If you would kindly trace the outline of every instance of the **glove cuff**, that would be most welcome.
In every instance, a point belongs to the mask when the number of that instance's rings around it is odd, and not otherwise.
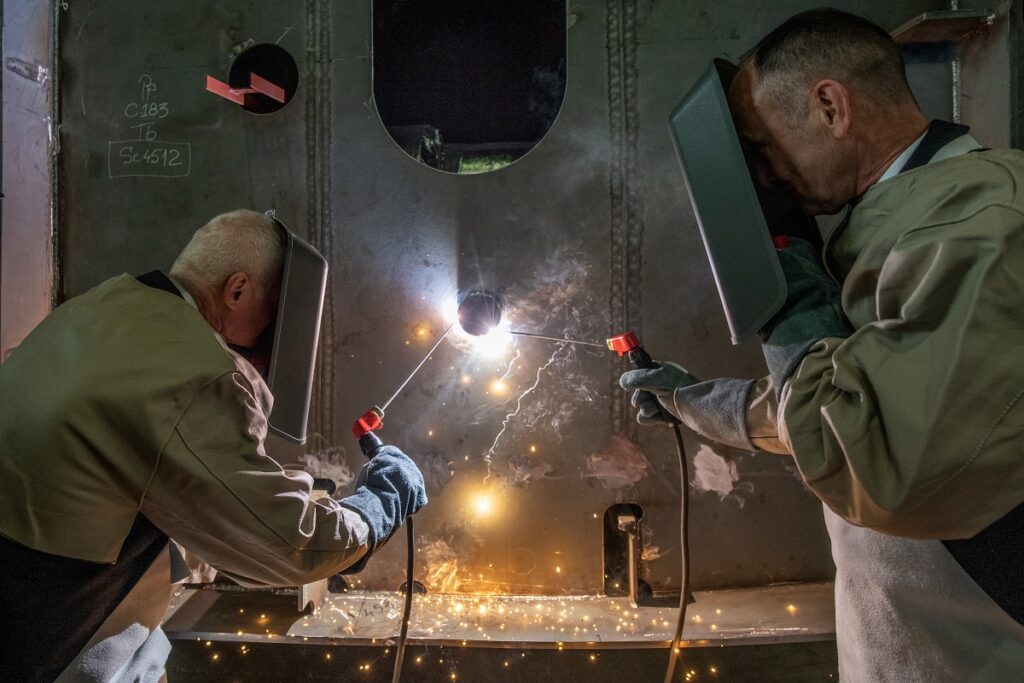
[[[354,494],[338,501],[339,505],[354,511],[359,514],[367,525],[369,532],[369,550],[367,555],[371,554],[390,537],[394,529],[387,521],[388,515],[380,498],[362,485]]]
[[[747,402],[750,391],[754,384],[753,380],[722,378],[697,383],[676,389],[673,395],[674,411],[685,425],[693,431],[708,439],[731,447],[749,451],[757,450],[750,441],[746,424]]]
[[[847,337],[852,333],[852,329],[838,303],[829,302],[780,320],[771,331],[769,336],[762,342],[762,349],[777,397],[781,395],[783,386],[796,370],[813,345],[827,337]]]

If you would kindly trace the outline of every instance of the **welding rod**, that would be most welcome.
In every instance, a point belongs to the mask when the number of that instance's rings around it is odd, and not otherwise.
[[[532,333],[513,331],[509,331],[510,334],[518,336],[522,336],[560,342],[565,342],[578,345],[583,345],[597,347],[602,349],[606,349],[606,344],[601,344],[593,342],[565,338],[561,338]]]
[[[453,322],[445,331],[430,350],[416,367],[402,383],[394,393],[380,408],[382,414],[388,407],[400,394],[407,385],[429,359],[454,326]]]

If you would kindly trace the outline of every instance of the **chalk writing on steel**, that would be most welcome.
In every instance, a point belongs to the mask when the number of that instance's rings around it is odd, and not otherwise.
[[[108,166],[110,178],[129,177],[155,177],[168,178],[185,177],[189,175],[191,162],[191,144],[187,142],[172,142],[160,140],[156,124],[170,115],[169,102],[157,100],[158,85],[149,74],[144,74],[138,78],[139,97],[127,103],[123,110],[124,117],[132,123],[127,127],[136,132],[136,139],[108,141]]]
[[[108,142],[108,165],[110,178],[127,177],[162,177],[166,178],[185,177],[190,174],[191,146],[189,142],[172,142],[157,140],[125,140]]]

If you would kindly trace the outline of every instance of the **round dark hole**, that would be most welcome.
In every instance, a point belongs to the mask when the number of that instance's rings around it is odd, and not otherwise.
[[[421,595],[429,593],[426,586],[418,580],[413,579],[413,593]],[[403,594],[407,592],[408,581],[405,581],[399,586],[398,591]]]
[[[483,292],[471,292],[463,298],[458,307],[458,316],[459,324],[466,333],[476,336],[481,336],[486,334],[501,322],[501,307],[500,302],[496,296]]]
[[[350,587],[348,582],[344,576],[340,574],[336,574],[328,577],[328,591],[331,593],[346,593],[349,591]]]
[[[274,44],[260,44],[247,49],[238,56],[231,65],[228,81],[232,88],[240,89],[250,87],[252,73],[256,74],[272,84],[284,90],[284,103],[261,93],[254,93],[247,96],[244,108],[251,113],[260,114],[274,113],[284,107],[293,97],[297,89],[299,76],[296,62],[286,50]]]

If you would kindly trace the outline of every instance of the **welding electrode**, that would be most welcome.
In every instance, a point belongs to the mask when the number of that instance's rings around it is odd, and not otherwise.
[[[382,406],[374,406],[353,423],[353,434],[357,438],[361,451],[367,458],[372,459],[384,444],[375,432],[382,428],[385,411],[430,358],[454,326],[450,325],[414,369]],[[396,683],[400,680],[406,647],[411,610],[414,581],[414,532],[413,517],[404,519],[407,533],[407,545],[406,592],[401,625],[391,683]]]
[[[372,458],[383,442],[373,433],[383,427],[383,419],[386,410],[430,358],[455,325],[453,324],[448,327],[415,368],[398,387],[382,406],[374,406],[353,423],[353,433],[359,443],[362,453],[368,458]]]
[[[468,334],[475,336],[483,336],[499,325],[502,317],[501,302],[496,295],[481,291],[474,291],[469,293],[459,302],[457,315],[460,327]],[[605,346],[600,343],[512,330],[508,334],[517,336],[603,348]]]
[[[595,342],[586,341],[560,337],[555,337],[532,333],[517,331],[510,331],[509,333],[513,335],[546,340],[560,342],[564,342],[576,345],[580,345],[591,346],[604,349],[605,345]]]
[[[682,568],[681,591],[678,616],[673,638],[670,644],[670,657],[664,681],[668,683],[672,683],[680,650],[689,592],[690,566],[689,561],[688,526],[689,499],[688,494],[689,477],[684,445],[679,427],[680,421],[672,415],[659,403],[660,416],[673,428],[680,465],[681,486],[680,515],[680,528],[682,555]],[[654,367],[654,361],[641,345],[638,337],[632,331],[607,339],[607,347],[622,356],[626,355],[635,369],[648,369]]]

